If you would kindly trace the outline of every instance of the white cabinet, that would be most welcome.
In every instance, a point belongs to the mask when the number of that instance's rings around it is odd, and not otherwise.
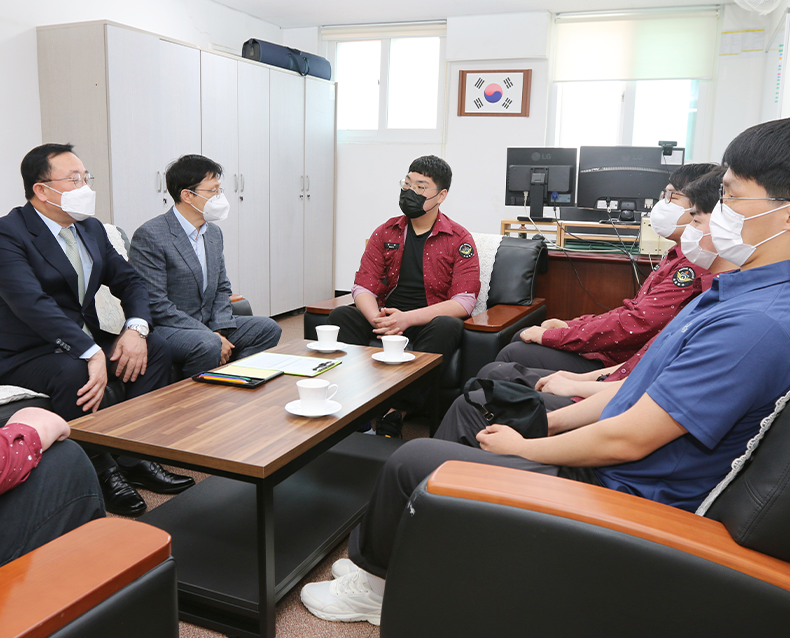
[[[237,289],[246,296],[257,314],[272,314],[270,302],[270,178],[269,137],[270,71],[267,67],[239,61],[238,73],[239,165],[239,222],[241,230],[239,240],[240,270]]]
[[[71,142],[88,169],[96,175],[97,215],[103,222],[112,222],[124,229],[130,237],[137,227],[169,207],[164,184],[164,169],[171,160],[184,153],[201,151],[200,111],[200,62],[198,49],[162,40],[158,36],[99,22],[38,28],[39,79],[42,108],[42,134],[46,142]]]
[[[301,76],[287,73],[272,72],[270,84],[270,222],[271,308],[274,315],[304,306],[304,203],[305,199],[304,160],[304,97],[305,81]]]
[[[158,168],[155,180],[158,195],[161,195],[161,212],[167,211],[174,204],[166,189],[165,176],[167,165],[185,154],[202,154],[201,133],[201,81],[200,50],[159,39],[160,96],[159,105],[159,119],[160,123]],[[157,182],[161,182],[161,188]]]
[[[271,190],[270,225],[271,231],[272,313],[286,312],[333,296],[335,145],[335,84],[324,81],[273,71],[271,79],[271,107],[270,160]]]
[[[238,151],[239,145],[237,81],[237,71],[238,63],[233,59],[201,51],[202,154],[220,164],[223,168],[222,185],[230,205],[230,211],[226,220],[218,223],[223,232],[225,264],[228,277],[234,290],[239,290],[239,260]]]
[[[305,144],[304,163],[305,181],[304,246],[304,305],[334,297],[334,216],[335,152],[335,84],[306,77],[305,112]]]
[[[223,166],[222,184],[231,207],[228,218],[218,224],[223,231],[226,271],[233,288],[247,298],[256,314],[270,315],[269,250],[269,68],[218,54],[201,52],[202,153]]]
[[[223,188],[232,208],[227,219],[219,224],[223,232],[227,273],[234,291],[246,295],[256,314],[280,314],[332,296],[334,276],[335,84],[227,55],[204,51],[137,30],[101,21],[38,28],[38,55],[43,141],[72,143],[88,169],[96,176],[97,218],[121,226],[130,237],[139,225],[173,206],[165,184],[165,167],[183,154],[200,153],[223,165]]]

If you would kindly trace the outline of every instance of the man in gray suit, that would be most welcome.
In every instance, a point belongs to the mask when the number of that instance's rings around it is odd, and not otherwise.
[[[213,223],[227,218],[229,205],[220,186],[222,166],[201,155],[184,155],[169,166],[166,175],[167,188],[175,203],[172,209],[148,221],[136,230],[131,241],[130,262],[145,281],[149,292],[151,313],[157,333],[166,339],[171,348],[174,362],[183,364],[183,375],[190,376],[275,346],[279,340],[282,329],[269,317],[233,317],[230,302],[231,286],[225,271],[222,231]]]

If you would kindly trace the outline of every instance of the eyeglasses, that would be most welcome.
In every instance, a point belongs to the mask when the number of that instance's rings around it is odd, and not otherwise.
[[[93,183],[95,177],[89,172],[87,172],[83,175],[77,173],[64,178],[60,178],[47,180],[42,180],[42,183],[48,183],[58,181],[70,181],[78,188],[84,184],[90,187]]]
[[[438,188],[428,188],[421,184],[413,184],[404,178],[399,181],[402,190],[407,190],[411,189],[418,194],[421,195],[427,190],[442,190]]]
[[[193,191],[192,192],[200,191],[201,192],[207,192],[212,194],[212,197],[220,194],[224,193],[224,188],[220,187],[219,188],[213,189],[212,190],[206,189],[197,189],[197,188]]]
[[[741,197],[725,196],[725,189],[724,184],[721,184],[719,190],[719,198],[722,203],[726,200],[744,200],[767,201],[790,201],[790,199],[786,198],[782,198],[770,197],[763,198]]]
[[[682,192],[674,190],[663,190],[659,198],[664,200],[668,204],[672,202],[673,196],[684,197],[686,196]]]

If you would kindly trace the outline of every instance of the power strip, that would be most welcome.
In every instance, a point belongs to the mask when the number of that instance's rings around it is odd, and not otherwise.
[[[649,216],[646,215],[641,218],[641,226],[639,246],[639,253],[643,255],[663,255],[676,243],[658,235],[652,228]]]

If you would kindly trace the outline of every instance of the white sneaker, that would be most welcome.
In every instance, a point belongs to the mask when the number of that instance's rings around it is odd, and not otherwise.
[[[335,580],[360,569],[354,562],[347,558],[341,558],[333,563],[332,568],[332,575]]]
[[[335,580],[312,583],[304,586],[301,592],[301,599],[306,608],[317,617],[329,621],[353,622],[366,621],[376,626],[380,625],[380,620],[383,597],[372,592],[369,586],[366,574],[363,570],[358,569]]]

